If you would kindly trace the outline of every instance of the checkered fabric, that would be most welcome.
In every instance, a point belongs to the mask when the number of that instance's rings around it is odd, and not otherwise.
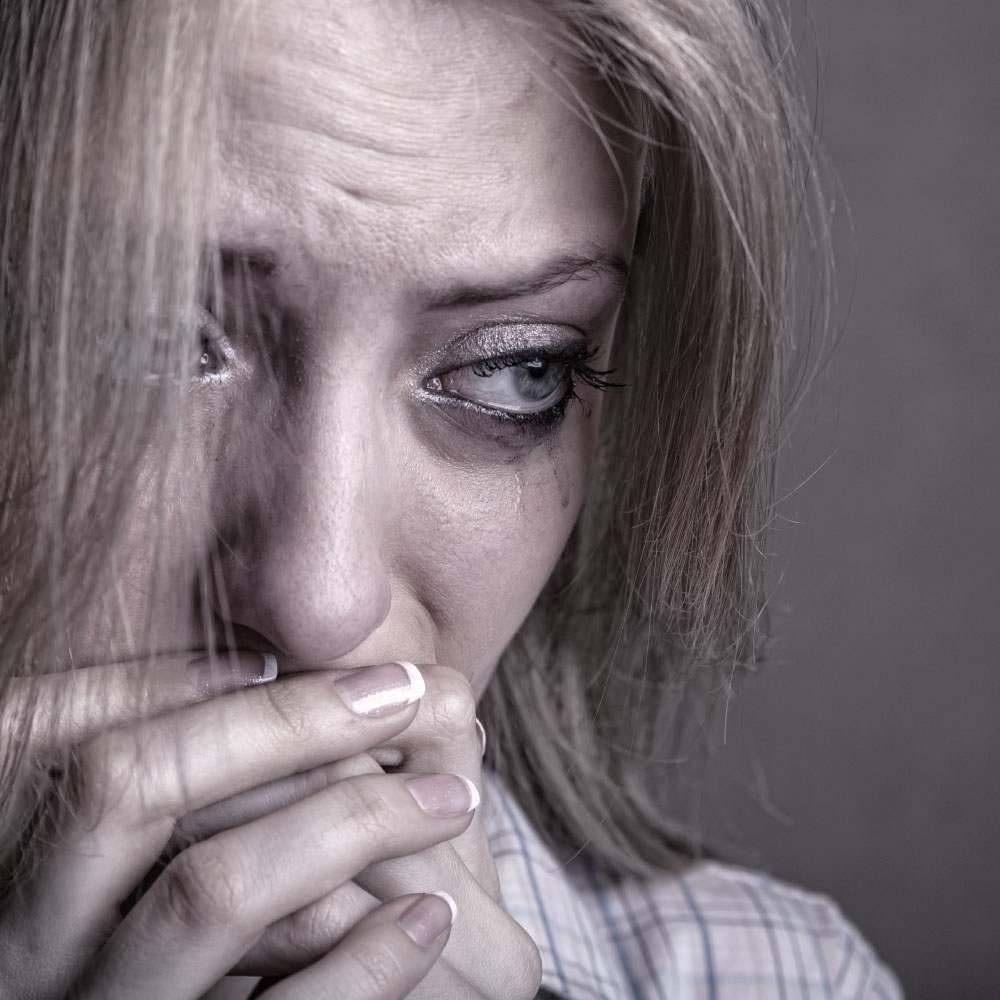
[[[714,862],[695,862],[681,873],[648,879],[608,875],[582,857],[562,866],[531,827],[513,797],[489,771],[484,776],[483,817],[500,878],[503,906],[534,938],[543,960],[543,990],[566,1000],[816,1000],[893,1000],[903,997],[898,983],[830,900],[775,881],[765,875]]]

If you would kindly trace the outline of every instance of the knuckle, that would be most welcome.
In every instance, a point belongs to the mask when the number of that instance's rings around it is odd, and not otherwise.
[[[144,682],[144,673],[133,666],[119,670],[101,685],[100,697],[102,716],[101,724],[105,725],[117,720],[131,720],[142,716],[151,697],[150,685]]]
[[[167,916],[181,926],[197,930],[233,924],[238,916],[246,913],[256,894],[252,883],[238,867],[234,867],[232,853],[227,853],[214,841],[209,840],[193,846],[173,860],[161,877],[163,902]]]
[[[313,948],[319,945],[330,947],[342,938],[348,928],[335,909],[324,903],[309,905],[296,912],[281,923],[281,930],[284,944],[286,948],[307,946]]]
[[[464,737],[473,732],[476,714],[475,697],[469,680],[457,670],[445,667],[438,667],[434,672],[432,684],[432,697],[425,700],[431,716],[431,725],[435,730],[448,739]]]
[[[77,749],[73,771],[73,793],[79,816],[86,825],[96,825],[100,818],[110,813],[126,821],[134,820],[139,807],[136,768],[137,749],[133,739],[127,746],[121,730],[111,730],[89,740]]]
[[[365,996],[379,996],[391,991],[406,974],[401,959],[386,942],[376,939],[360,937],[355,941],[345,942],[351,971],[349,975],[354,982],[358,995]]]
[[[394,842],[397,836],[395,827],[384,799],[377,791],[372,781],[364,778],[349,778],[340,782],[330,790],[332,794],[336,794],[340,796],[353,824],[357,826],[360,837],[367,845],[384,845],[386,841]]]
[[[265,935],[275,952],[301,965],[315,961],[337,944],[366,916],[378,906],[378,902],[360,891],[349,883],[332,893],[270,926]]]
[[[175,747],[166,745],[157,746],[140,740],[136,729],[120,728],[107,731],[88,740],[76,749],[71,775],[71,786],[76,818],[85,828],[94,829],[103,823],[155,839],[169,835],[182,794],[177,786],[182,783]]]
[[[514,935],[515,939],[513,952],[518,957],[510,971],[508,995],[514,1000],[530,1000],[535,997],[540,987],[542,974],[542,964],[539,951],[534,941],[520,925],[515,925]]]
[[[270,727],[274,735],[279,741],[299,744],[309,742],[317,733],[311,714],[304,701],[298,694],[298,688],[293,685],[270,684],[261,686],[269,708],[265,715],[265,725]]]

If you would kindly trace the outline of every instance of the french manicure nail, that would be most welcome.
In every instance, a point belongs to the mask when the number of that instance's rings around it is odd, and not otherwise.
[[[479,804],[480,796],[476,785],[465,777],[451,774],[418,775],[405,779],[404,785],[421,808],[429,815],[436,818],[445,818],[461,816],[473,811]]]
[[[256,686],[274,681],[277,676],[277,661],[273,654],[249,650],[237,651],[203,655],[191,660],[186,667],[190,682],[200,693],[208,696],[221,694],[238,689]]]
[[[457,906],[453,898],[445,892],[437,891],[426,895],[416,901],[401,914],[397,921],[398,926],[418,945],[425,948],[430,946],[440,935],[452,925],[457,916]]]
[[[356,714],[372,717],[378,717],[401,709],[417,701],[425,692],[425,682],[419,670],[411,663],[401,661],[357,669],[335,681],[334,685],[347,706]]]

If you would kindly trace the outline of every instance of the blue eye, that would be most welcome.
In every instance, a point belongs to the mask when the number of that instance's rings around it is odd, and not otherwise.
[[[599,390],[618,387],[607,379],[610,372],[595,371],[589,364],[597,353],[597,349],[591,351],[581,344],[547,354],[516,355],[488,358],[450,370],[428,380],[424,387],[431,392],[491,413],[501,419],[522,422],[555,422],[561,418],[570,399],[576,398],[575,385],[583,384]]]
[[[533,414],[547,411],[564,400],[571,388],[570,367],[567,362],[536,357],[525,359],[491,359],[447,372],[432,380],[428,387],[488,408],[511,414]]]

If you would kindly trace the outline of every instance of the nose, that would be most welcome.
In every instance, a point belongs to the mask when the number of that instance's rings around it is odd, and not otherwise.
[[[214,505],[217,523],[222,523],[218,581],[214,597],[215,611],[224,619],[253,630],[275,648],[302,664],[325,665],[357,648],[384,622],[390,610],[391,595],[384,550],[390,472],[385,435],[377,418],[378,394],[345,390],[344,381],[325,378],[295,405],[283,405],[274,419],[250,417],[254,430],[241,433],[242,444],[226,464],[231,471],[227,484],[216,483]]]

